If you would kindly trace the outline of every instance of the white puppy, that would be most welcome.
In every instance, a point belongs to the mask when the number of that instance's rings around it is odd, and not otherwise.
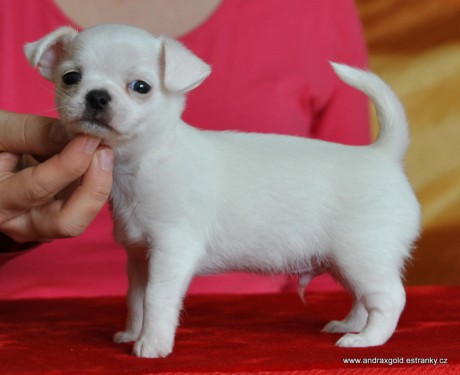
[[[266,273],[298,274],[301,292],[313,275],[326,271],[330,272],[352,292],[355,300],[352,310],[345,319],[328,323],[324,331],[346,333],[336,344],[345,347],[360,347],[382,345],[392,336],[405,303],[405,294],[401,279],[402,270],[419,230],[420,214],[419,205],[403,171],[402,163],[409,139],[404,110],[390,89],[376,75],[333,63],[333,68],[344,81],[369,95],[376,106],[380,118],[381,132],[377,141],[370,146],[356,147],[286,136],[229,132],[200,131],[180,120],[186,93],[200,84],[210,73],[210,68],[178,42],[164,37],[155,37],[144,30],[122,25],[101,25],[79,33],[70,28],[61,28],[24,48],[30,63],[56,85],[58,107],[64,124],[72,131],[97,135],[113,148],[116,156],[112,202],[116,239],[127,248],[129,283],[127,328],[113,337],[116,342],[135,341],[134,354],[141,357],[163,357],[171,353],[183,299],[193,275],[239,270]]]

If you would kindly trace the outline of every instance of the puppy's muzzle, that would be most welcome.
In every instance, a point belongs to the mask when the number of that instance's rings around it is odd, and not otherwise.
[[[88,92],[85,97],[85,109],[82,118],[85,130],[90,132],[93,131],[100,132],[101,128],[112,131],[113,129],[110,124],[112,116],[110,108],[110,103],[112,99],[108,91],[101,89],[96,89]]]

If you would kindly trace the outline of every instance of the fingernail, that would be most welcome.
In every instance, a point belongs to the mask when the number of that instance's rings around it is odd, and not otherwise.
[[[50,134],[50,138],[51,142],[57,145],[61,145],[65,143],[69,140],[67,132],[64,127],[61,124],[57,123],[52,126],[52,128]]]
[[[99,138],[94,137],[90,136],[87,136],[86,141],[85,148],[85,152],[89,153],[87,154],[92,154],[96,149],[100,143],[101,139]]]
[[[107,148],[98,152],[98,159],[100,167],[103,171],[109,172],[113,169],[114,161],[114,155],[112,150]]]

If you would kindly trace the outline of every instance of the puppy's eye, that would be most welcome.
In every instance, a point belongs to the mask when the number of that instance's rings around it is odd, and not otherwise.
[[[129,84],[129,88],[138,93],[142,94],[146,94],[151,90],[151,86],[147,83],[145,81],[139,80],[135,80],[137,81],[134,81]]]
[[[63,75],[62,80],[64,84],[68,86],[73,85],[74,85],[80,82],[82,78],[82,74],[80,72],[76,72],[72,71]]]

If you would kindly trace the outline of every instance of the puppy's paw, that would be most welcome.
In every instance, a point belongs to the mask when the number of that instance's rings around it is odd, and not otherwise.
[[[356,334],[348,333],[340,338],[336,343],[336,346],[343,347],[347,347],[351,348],[358,347],[366,347],[380,345],[379,343],[374,343],[369,340],[365,337],[360,334]]]
[[[166,342],[158,340],[149,340],[146,338],[141,336],[141,337],[134,345],[133,351],[133,355],[143,358],[163,358],[169,355],[172,351],[173,343],[169,344]]]
[[[116,333],[115,333],[113,337],[113,341],[116,343],[123,343],[132,342],[137,340],[139,336],[140,335],[129,331],[120,331]]]
[[[364,324],[357,324],[356,322],[342,321],[333,320],[326,324],[322,330],[322,332],[333,333],[339,333],[360,332],[363,328]]]

